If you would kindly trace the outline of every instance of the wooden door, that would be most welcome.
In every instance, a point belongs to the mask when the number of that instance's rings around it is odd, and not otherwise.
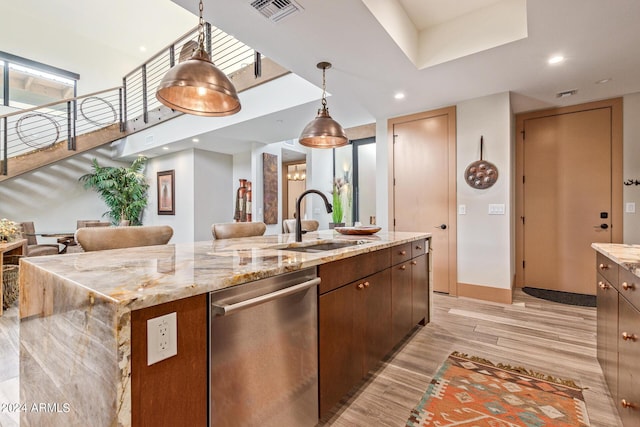
[[[393,144],[393,211],[391,215],[394,231],[419,231],[432,233],[433,277],[433,289],[438,292],[456,294],[456,285],[455,168],[455,107],[390,120],[389,127],[392,132]]]
[[[612,104],[599,103],[534,114],[519,121],[521,128],[520,139],[522,158],[522,194],[520,210],[522,231],[519,242],[522,246],[522,286],[594,295],[596,291],[592,266],[593,258],[592,242],[619,242],[622,236],[621,199],[621,180],[616,169],[621,169],[621,157],[615,136],[618,132]]]

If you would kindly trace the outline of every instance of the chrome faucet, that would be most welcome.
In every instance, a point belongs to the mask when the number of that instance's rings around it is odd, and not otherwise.
[[[296,234],[295,238],[296,242],[301,242],[303,232],[301,222],[300,207],[301,201],[306,195],[311,193],[315,193],[322,197],[323,201],[324,201],[327,213],[332,213],[333,209],[327,198],[323,193],[319,191],[314,189],[304,191],[297,199],[296,202]]]

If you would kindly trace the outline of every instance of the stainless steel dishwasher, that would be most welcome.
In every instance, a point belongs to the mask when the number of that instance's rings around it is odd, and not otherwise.
[[[209,412],[210,426],[265,426],[292,427],[315,426],[318,421],[317,302],[317,289],[320,282],[315,267],[248,283],[210,294],[210,350]]]

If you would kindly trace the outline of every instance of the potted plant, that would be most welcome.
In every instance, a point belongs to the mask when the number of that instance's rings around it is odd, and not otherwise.
[[[86,174],[79,178],[86,189],[94,189],[104,201],[110,210],[102,215],[108,215],[114,224],[125,225],[141,225],[142,214],[147,204],[147,193],[149,186],[142,171],[146,163],[146,157],[139,157],[128,167],[100,166],[94,157],[93,162],[93,172]]]
[[[342,178],[335,178],[333,183],[332,198],[332,203],[333,207],[332,218],[333,222],[329,223],[329,228],[332,229],[335,227],[340,227],[345,225],[343,221],[343,215],[342,194],[342,190],[345,186],[345,183]]]

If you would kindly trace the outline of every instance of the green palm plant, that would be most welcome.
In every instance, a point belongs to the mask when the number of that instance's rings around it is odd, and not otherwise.
[[[124,221],[129,221],[130,225],[141,225],[142,214],[148,202],[147,193],[149,186],[142,172],[147,161],[146,157],[139,157],[128,167],[100,166],[95,158],[92,162],[93,172],[83,175],[79,179],[84,185],[84,189],[94,189],[110,209],[102,215],[109,216],[114,224],[118,224]]]

